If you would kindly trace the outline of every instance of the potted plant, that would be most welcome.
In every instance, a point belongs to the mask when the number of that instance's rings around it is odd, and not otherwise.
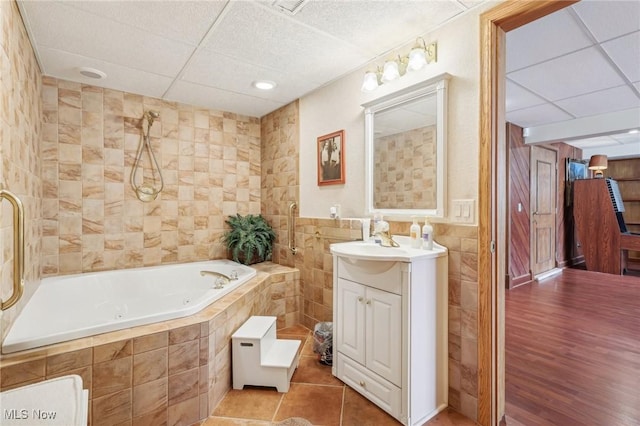
[[[230,217],[225,222],[230,226],[230,230],[226,231],[222,240],[231,256],[234,261],[247,265],[260,262],[271,259],[272,253],[272,248],[276,235],[273,229],[261,215],[254,215],[250,214],[245,216],[238,214]]]

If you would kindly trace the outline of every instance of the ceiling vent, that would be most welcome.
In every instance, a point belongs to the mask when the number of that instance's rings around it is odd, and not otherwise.
[[[271,5],[279,11],[287,14],[291,16],[295,15],[302,10],[302,9],[309,0],[275,0]]]

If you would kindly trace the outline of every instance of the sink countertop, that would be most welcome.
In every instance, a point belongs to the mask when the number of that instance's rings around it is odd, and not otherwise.
[[[331,244],[330,251],[333,255],[364,260],[395,261],[399,261],[410,262],[416,260],[445,256],[447,253],[447,248],[434,242],[433,250],[428,250],[420,248],[411,248],[409,237],[403,236],[393,236],[394,241],[400,244],[400,247],[384,247],[371,241],[367,242],[363,241],[355,241]]]

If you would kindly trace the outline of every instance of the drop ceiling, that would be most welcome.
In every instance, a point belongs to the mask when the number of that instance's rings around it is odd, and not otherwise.
[[[506,106],[507,120],[531,131],[552,127],[569,129],[580,123],[590,124],[601,122],[603,129],[616,115],[631,111],[632,120],[638,128],[640,121],[640,2],[636,0],[626,1],[598,1],[588,0],[580,2],[507,33],[507,101]],[[576,132],[576,139],[568,142],[585,150],[585,158],[598,152],[614,156],[640,155],[640,133],[627,133],[629,125],[620,133],[590,137],[580,134],[579,129],[588,127],[594,131],[592,126],[580,126]]]
[[[246,115],[260,117],[352,71],[463,13],[480,2],[473,0],[331,1],[327,0],[201,1],[34,1],[19,0],[19,6],[43,73],[50,76]],[[97,81],[82,76],[77,72],[80,67],[96,68],[108,74],[106,79]],[[267,93],[255,88],[251,84],[258,79],[277,82],[276,89]]]
[[[420,0],[374,1],[368,0],[144,1],[48,1],[20,0],[18,4],[43,73],[49,76],[220,110],[260,117],[373,61],[380,61],[388,52],[429,32],[483,2],[475,0]],[[525,128],[542,126],[624,109],[640,108],[640,2],[586,0],[507,34],[507,119]],[[640,144],[640,137],[626,134],[571,142],[592,146]],[[78,74],[81,67],[95,68],[108,74],[106,79],[96,80]],[[265,92],[254,88],[251,84],[260,78],[277,82],[276,90]]]

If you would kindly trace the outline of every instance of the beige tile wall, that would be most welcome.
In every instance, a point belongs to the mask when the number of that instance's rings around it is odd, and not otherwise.
[[[41,74],[15,2],[0,0],[0,185],[17,195],[23,203],[25,218],[25,295],[15,307],[0,313],[0,339],[4,337],[9,327],[22,307],[40,282],[41,223],[42,207],[40,196],[42,185],[40,175],[41,164],[39,155],[41,127]],[[4,301],[11,295],[13,284],[13,211],[8,201],[3,201],[0,210],[0,295]]]
[[[376,159],[374,170],[374,206],[381,209],[396,208],[411,209],[418,205],[425,209],[436,209],[436,161],[435,126],[428,126],[397,134],[376,138],[374,159]]]
[[[329,249],[330,243],[359,239],[361,235],[361,226],[358,220],[341,220],[300,218],[295,210],[295,245],[299,250],[295,256],[287,249],[287,236],[288,206],[290,201],[298,199],[299,189],[298,147],[300,143],[298,125],[298,104],[295,102],[261,119],[263,159],[262,182],[262,213],[277,228],[278,236],[274,250],[274,261],[300,269],[302,301],[301,323],[312,330],[317,322],[332,320],[333,304],[333,264]],[[477,234],[477,226],[433,223],[435,240],[449,248],[449,404],[473,420],[477,418]],[[409,222],[390,222],[390,232],[399,235],[409,235]]]
[[[261,148],[262,152],[261,185],[261,213],[275,229],[277,236],[273,250],[273,262],[288,266],[294,266],[294,257],[288,248],[288,217],[290,203],[299,201],[299,109],[298,100],[267,115],[261,119]],[[298,210],[294,210],[294,215],[298,218]]]
[[[261,158],[260,153],[260,125],[258,119],[224,112],[208,110],[133,94],[44,77],[43,82],[43,112],[42,173],[45,183],[43,190],[43,275],[53,275],[146,266],[227,257],[219,242],[227,215],[260,213]],[[137,199],[129,181],[141,136],[142,117],[146,110],[157,110],[161,115],[151,128],[151,143],[162,170],[165,188],[154,202],[144,203]],[[142,163],[146,180],[152,177],[151,160],[143,155]]]

